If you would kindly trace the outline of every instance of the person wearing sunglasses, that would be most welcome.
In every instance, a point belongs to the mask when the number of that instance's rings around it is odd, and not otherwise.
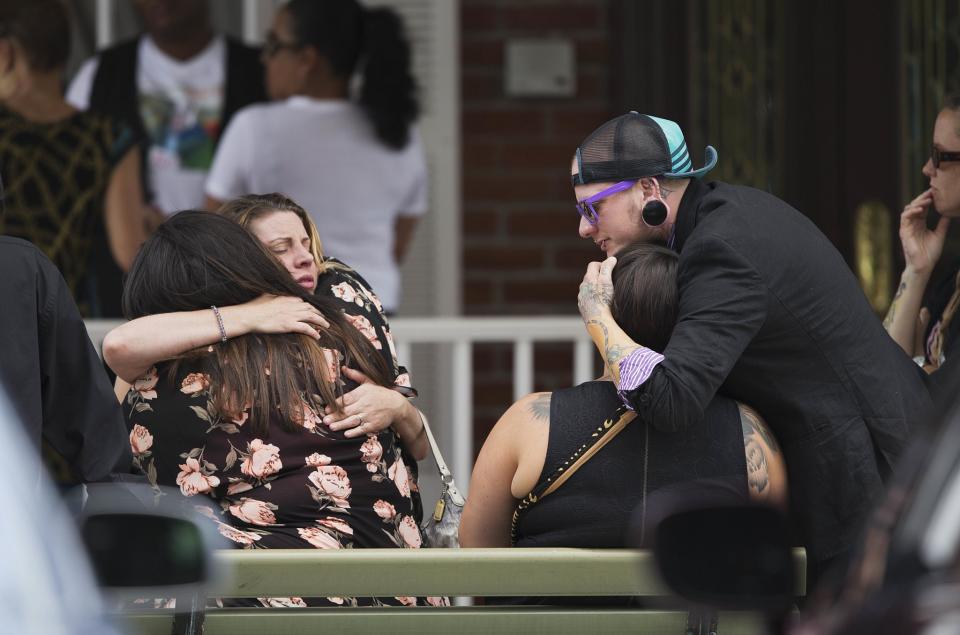
[[[412,70],[412,50],[399,15],[389,7],[365,7],[355,0],[336,1],[292,0],[279,7],[266,38],[262,57],[266,72],[266,89],[273,103],[250,106],[237,114],[224,133],[206,184],[207,209],[216,209],[221,202],[252,192],[283,192],[300,202],[309,212],[322,238],[326,254],[350,264],[377,292],[388,314],[398,310],[401,294],[400,265],[410,245],[415,227],[429,204],[425,155],[416,123],[419,107]]]
[[[662,352],[637,344],[611,316],[613,258],[590,264],[580,289],[579,309],[625,404],[635,411],[639,420],[658,431],[681,432],[703,424],[704,411],[718,392],[752,406],[768,421],[784,452],[790,486],[790,505],[801,543],[807,548],[810,578],[815,581],[828,568],[843,561],[918,421],[929,406],[929,395],[915,366],[886,334],[842,256],[807,217],[775,197],[761,190],[700,179],[716,162],[716,152],[708,146],[705,166],[694,170],[681,129],[675,122],[632,112],[605,123],[585,139],[574,155],[572,178],[580,218],[579,235],[594,242],[609,257],[636,240],[666,244],[679,254],[677,276],[680,314]]]
[[[960,215],[960,132],[960,92],[947,95],[935,122],[931,155],[921,170],[931,186],[907,204],[902,212],[899,232],[904,253],[905,265],[896,294],[883,323],[891,337],[929,373],[937,371],[956,350],[959,320],[954,320],[960,301],[960,274],[954,265],[943,278],[931,286],[931,274],[941,256],[950,219]],[[932,206],[940,216],[934,229],[927,228],[927,211]]]

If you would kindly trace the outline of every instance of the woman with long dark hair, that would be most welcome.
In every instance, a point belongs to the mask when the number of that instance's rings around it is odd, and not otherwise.
[[[414,124],[419,111],[411,68],[411,51],[396,12],[386,8],[366,9],[354,0],[330,2],[292,0],[278,10],[263,49],[267,89],[275,103],[251,106],[239,112],[224,132],[207,184],[208,208],[215,209],[222,201],[252,192],[282,191],[310,210],[329,255],[350,263],[378,291],[388,312],[397,310],[400,295],[398,266],[408,247],[417,219],[427,208],[426,166],[420,139]]]
[[[215,511],[207,511],[223,535],[246,548],[305,548],[420,547],[422,540],[419,528],[420,506],[415,479],[403,459],[397,435],[390,429],[351,438],[324,425],[322,413],[355,384],[341,367],[355,368],[382,387],[393,385],[390,370],[367,338],[354,328],[329,298],[313,295],[299,285],[250,233],[225,217],[187,210],[172,217],[145,243],[128,276],[124,296],[124,313],[131,319],[164,312],[208,310],[217,318],[220,306],[241,304],[269,294],[298,298],[311,307],[326,325],[313,336],[300,333],[250,333],[199,347],[160,364],[134,385],[125,402],[134,462],[152,484],[178,487],[184,496],[212,499]],[[267,605],[305,605],[303,598],[261,599]],[[366,603],[362,598],[333,598],[316,603]],[[391,600],[373,599],[368,603],[415,603],[414,597]]]

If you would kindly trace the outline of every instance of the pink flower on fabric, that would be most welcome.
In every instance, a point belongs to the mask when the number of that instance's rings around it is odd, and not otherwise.
[[[370,472],[376,472],[378,468],[375,464],[380,461],[383,453],[383,449],[376,435],[371,434],[363,444],[360,449],[361,455],[361,461],[367,464],[367,470]]]
[[[205,373],[191,373],[183,379],[180,389],[182,393],[189,395],[194,395],[199,393],[208,388],[210,384],[210,377]]]
[[[344,315],[351,324],[363,335],[368,339],[375,349],[379,350],[383,349],[381,344],[373,326],[365,316],[358,316],[346,314]]]
[[[407,497],[411,496],[411,490],[409,480],[408,470],[402,458],[398,457],[396,461],[388,468],[388,475],[394,482],[402,496]]]
[[[318,425],[322,423],[322,419],[314,409],[306,402],[302,400],[302,408],[303,410],[301,424],[306,430],[315,430]]]
[[[149,450],[153,444],[153,437],[145,427],[139,424],[135,424],[129,436],[132,453],[135,455],[141,455]]]
[[[341,549],[341,544],[337,539],[322,529],[310,527],[311,528],[298,528],[298,533],[300,537],[316,548],[321,549]]]
[[[399,375],[398,375],[394,381],[394,385],[404,387],[411,387],[411,382],[410,378],[409,373],[404,373]]]
[[[426,598],[427,603],[432,606],[438,607],[445,606],[450,606],[449,598],[445,597],[436,597],[432,596]]]
[[[157,393],[154,389],[158,381],[158,375],[156,367],[152,367],[144,376],[136,380],[133,384],[133,389],[138,392],[143,399],[151,400],[157,397]]]
[[[420,548],[422,544],[422,537],[418,526],[412,516],[403,516],[398,526],[398,531],[406,546],[410,548]]]
[[[350,285],[346,282],[342,282],[338,284],[331,286],[331,290],[334,296],[348,303],[354,303],[360,306],[363,306],[363,300],[359,296],[355,288]]]
[[[308,606],[301,597],[287,597],[283,598],[275,597],[269,598],[258,598],[265,607],[280,608],[302,608]]]
[[[236,418],[231,418],[231,422],[240,427],[248,420],[249,416],[249,405]]]
[[[310,474],[309,479],[319,490],[331,498],[340,508],[350,508],[348,499],[352,492],[352,488],[347,473],[342,467],[333,465],[318,466],[316,471]]]
[[[331,463],[331,459],[329,456],[317,453],[313,453],[305,458],[305,463],[310,466],[317,467],[324,465],[327,465]]]
[[[245,481],[237,481],[230,484],[227,490],[227,494],[231,496],[253,489],[253,485]]]
[[[335,382],[339,378],[340,366],[340,353],[338,350],[326,348],[321,349],[325,359],[329,378]]]
[[[197,494],[208,492],[219,485],[220,479],[214,476],[208,476],[202,473],[199,461],[195,458],[188,458],[185,464],[180,465],[181,470],[176,479],[176,484],[180,486],[181,492],[186,496],[193,496]]]
[[[391,331],[387,328],[384,329],[385,334],[388,344],[392,359],[396,361],[397,359],[397,354],[393,337]]]
[[[239,519],[250,524],[262,526],[276,524],[276,517],[268,504],[259,500],[243,497],[238,505],[230,505],[229,512]]]
[[[242,531],[223,523],[218,523],[218,530],[221,535],[237,543],[245,545],[251,545],[252,543],[261,539],[260,535],[255,533]]]
[[[263,478],[276,473],[282,468],[282,463],[279,457],[279,448],[271,444],[264,444],[262,440],[256,438],[248,444],[248,450],[249,454],[244,460],[241,466],[241,473],[258,478]]]
[[[327,527],[348,535],[354,535],[354,530],[347,522],[342,519],[328,516],[328,517],[316,521],[319,525]]]
[[[416,598],[411,596],[395,596],[395,600],[396,599],[404,606],[416,606]]]
[[[392,520],[396,515],[396,508],[390,503],[383,500],[377,500],[373,506],[375,513],[381,518],[385,520]]]

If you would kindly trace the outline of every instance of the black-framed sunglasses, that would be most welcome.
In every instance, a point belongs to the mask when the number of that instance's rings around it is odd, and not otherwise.
[[[297,50],[302,48],[302,44],[290,42],[285,42],[281,40],[272,32],[268,32],[265,37],[264,43],[260,54],[265,58],[273,57],[277,53],[282,50]]]
[[[940,151],[934,145],[931,149],[931,156],[930,156],[932,164],[935,169],[939,169],[940,163],[943,162],[956,162],[960,161],[960,152],[952,152]]]

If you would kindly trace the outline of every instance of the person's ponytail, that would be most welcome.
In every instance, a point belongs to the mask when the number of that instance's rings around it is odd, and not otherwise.
[[[372,122],[378,138],[386,145],[399,150],[404,148],[409,142],[411,125],[417,118],[419,111],[415,82],[411,72],[411,48],[405,36],[401,19],[394,10],[387,8],[376,8],[366,10],[363,29],[363,52],[361,59],[363,77],[358,102]]]

